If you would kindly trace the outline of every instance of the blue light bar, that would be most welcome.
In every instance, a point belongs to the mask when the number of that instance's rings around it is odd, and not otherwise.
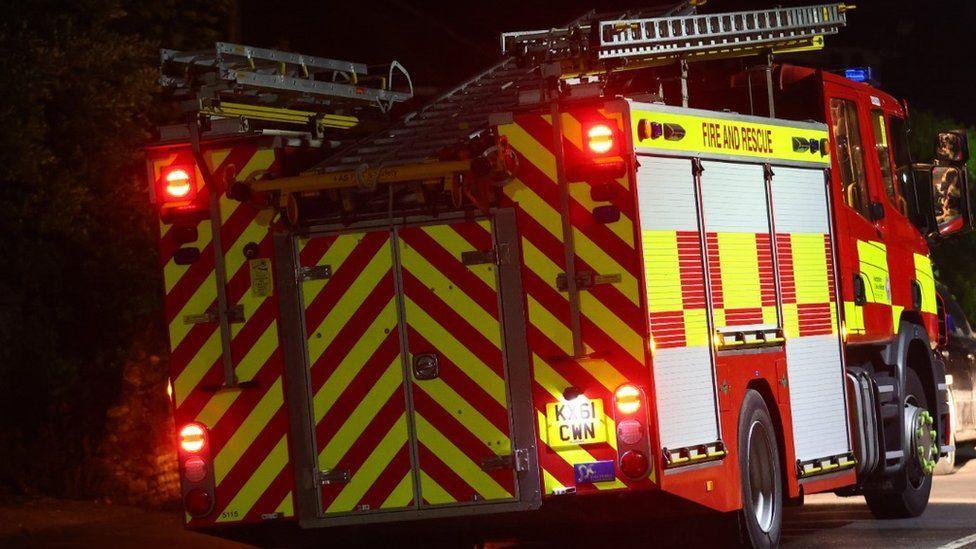
[[[854,68],[845,69],[844,76],[848,79],[857,82],[866,82],[873,79],[873,72],[871,67],[856,67]]]

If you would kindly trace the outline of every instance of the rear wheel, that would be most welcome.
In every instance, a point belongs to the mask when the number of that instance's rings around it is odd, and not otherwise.
[[[908,458],[903,471],[903,487],[898,491],[864,494],[867,504],[875,518],[886,519],[907,518],[920,516],[927,506],[931,489],[932,475],[938,456],[938,445],[933,419],[921,381],[914,370],[908,369],[906,373],[906,394],[903,412],[905,416],[906,438],[909,444]]]
[[[757,391],[749,390],[745,396],[739,418],[738,449],[742,503],[743,507],[739,515],[740,530],[744,542],[754,548],[778,547],[781,537],[783,502],[782,479],[780,473],[779,453],[775,430],[766,403]]]

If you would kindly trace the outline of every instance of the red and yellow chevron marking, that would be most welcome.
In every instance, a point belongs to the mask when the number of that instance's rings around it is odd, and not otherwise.
[[[580,388],[588,397],[603,399],[609,412],[612,392],[625,381],[648,384],[645,327],[640,298],[640,266],[634,250],[637,236],[631,185],[627,175],[609,183],[618,191],[609,203],[620,208],[621,220],[611,224],[596,223],[591,213],[596,206],[590,195],[591,186],[608,183],[604,180],[569,182],[570,219],[572,223],[576,270],[620,277],[620,283],[597,286],[580,293],[581,334],[589,359],[574,361],[568,295],[557,290],[556,277],[565,271],[565,256],[551,117],[541,115],[520,115],[511,123],[498,128],[519,155],[519,176],[505,187],[505,194],[516,207],[523,263],[522,283],[526,294],[528,318],[528,341],[532,357],[534,402],[537,410],[539,445],[545,493],[550,494],[574,483],[573,464],[616,458],[613,417],[605,416],[609,442],[554,450],[545,443],[545,403],[558,400],[568,386]],[[592,111],[584,115],[563,114],[560,121],[563,129],[563,148],[569,162],[586,160],[582,148],[581,123],[595,119],[622,127],[620,114]],[[621,481],[576,487],[579,491],[617,489],[628,485]]]
[[[709,344],[704,272],[700,239],[698,233],[693,231],[649,231],[643,233],[643,244],[650,325],[650,329],[655,348],[659,349],[700,346]]]
[[[488,265],[465,266],[460,259],[463,252],[492,249],[492,238],[488,221],[408,228],[397,232],[410,357],[435,352],[439,362],[439,376],[430,380],[414,380],[412,390],[422,499],[424,505],[513,499],[516,492],[514,472],[508,468],[485,472],[480,465],[487,459],[511,454],[511,448],[495,267]]]
[[[174,390],[176,424],[197,420],[209,427],[216,485],[215,512],[208,518],[190,520],[192,526],[215,522],[261,520],[262,515],[293,516],[293,476],[288,465],[287,420],[283,403],[281,354],[278,347],[277,308],[272,298],[252,292],[249,267],[243,253],[244,246],[252,242],[259,246],[258,257],[273,257],[271,236],[266,218],[255,209],[227,198],[221,191],[221,234],[227,277],[228,303],[243,306],[245,322],[232,324],[231,358],[239,381],[254,381],[252,389],[217,390],[223,380],[220,337],[217,323],[194,324],[185,322],[185,317],[204,314],[216,308],[216,286],[211,222],[194,222],[199,236],[194,243],[176,244],[170,224],[161,224],[160,258],[163,265],[166,316],[171,344],[170,374]],[[216,181],[243,180],[255,172],[277,169],[274,152],[252,142],[206,151],[204,155]],[[188,149],[151,158],[153,174],[170,164],[195,164]],[[182,246],[200,248],[201,258],[189,266],[176,265],[172,255]],[[201,194],[207,192],[198,173]]]
[[[713,306],[713,320],[715,328],[762,324],[778,324],[778,314],[776,309],[775,280],[772,259],[772,246],[769,233],[707,232],[706,242]],[[735,291],[725,291],[731,287]]]
[[[829,235],[816,233],[778,233],[776,237],[777,253],[779,264],[781,289],[783,299],[784,331],[786,338],[792,338],[837,333],[837,315],[834,303],[836,296],[831,245]]]
[[[358,510],[405,508],[414,505],[414,488],[408,441],[408,424],[393,269],[393,253],[390,233],[384,231],[313,238],[302,241],[299,263],[303,266],[330,265],[332,274],[329,279],[303,282],[302,292],[305,306],[306,331],[319,469],[349,472],[350,482],[327,484],[322,487],[322,506],[326,514],[346,513]]]

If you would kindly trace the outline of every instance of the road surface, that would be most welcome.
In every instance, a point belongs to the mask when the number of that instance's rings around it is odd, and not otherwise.
[[[784,546],[792,548],[855,547],[860,549],[901,547],[943,549],[976,548],[976,458],[963,465],[955,475],[935,478],[931,502],[925,514],[916,520],[874,521],[861,498],[841,498],[828,494],[809,496],[802,508],[788,508],[784,523]],[[178,512],[145,511],[127,507],[86,501],[43,500],[0,500],[0,547],[136,547],[140,549],[185,547],[244,548],[248,546],[182,530]],[[499,528],[490,533],[484,547],[578,547],[631,546],[717,547],[712,522],[702,517],[689,521],[648,521],[642,524],[618,523],[608,526],[575,525],[548,532],[543,528]],[[387,539],[372,538],[371,546],[378,542],[397,549],[413,546],[427,546],[430,539],[422,533],[406,536],[394,535]],[[341,540],[334,537],[323,537],[321,546],[363,545],[361,537],[342,536]]]

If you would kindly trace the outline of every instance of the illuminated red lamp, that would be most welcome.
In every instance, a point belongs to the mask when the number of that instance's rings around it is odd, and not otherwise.
[[[179,433],[179,441],[180,449],[188,453],[197,453],[204,449],[207,441],[207,435],[206,431],[201,425],[194,423],[189,423],[182,428]]]
[[[163,200],[167,202],[177,202],[192,201],[196,196],[196,188],[193,168],[188,166],[170,166],[163,170],[161,178],[161,192]]]

